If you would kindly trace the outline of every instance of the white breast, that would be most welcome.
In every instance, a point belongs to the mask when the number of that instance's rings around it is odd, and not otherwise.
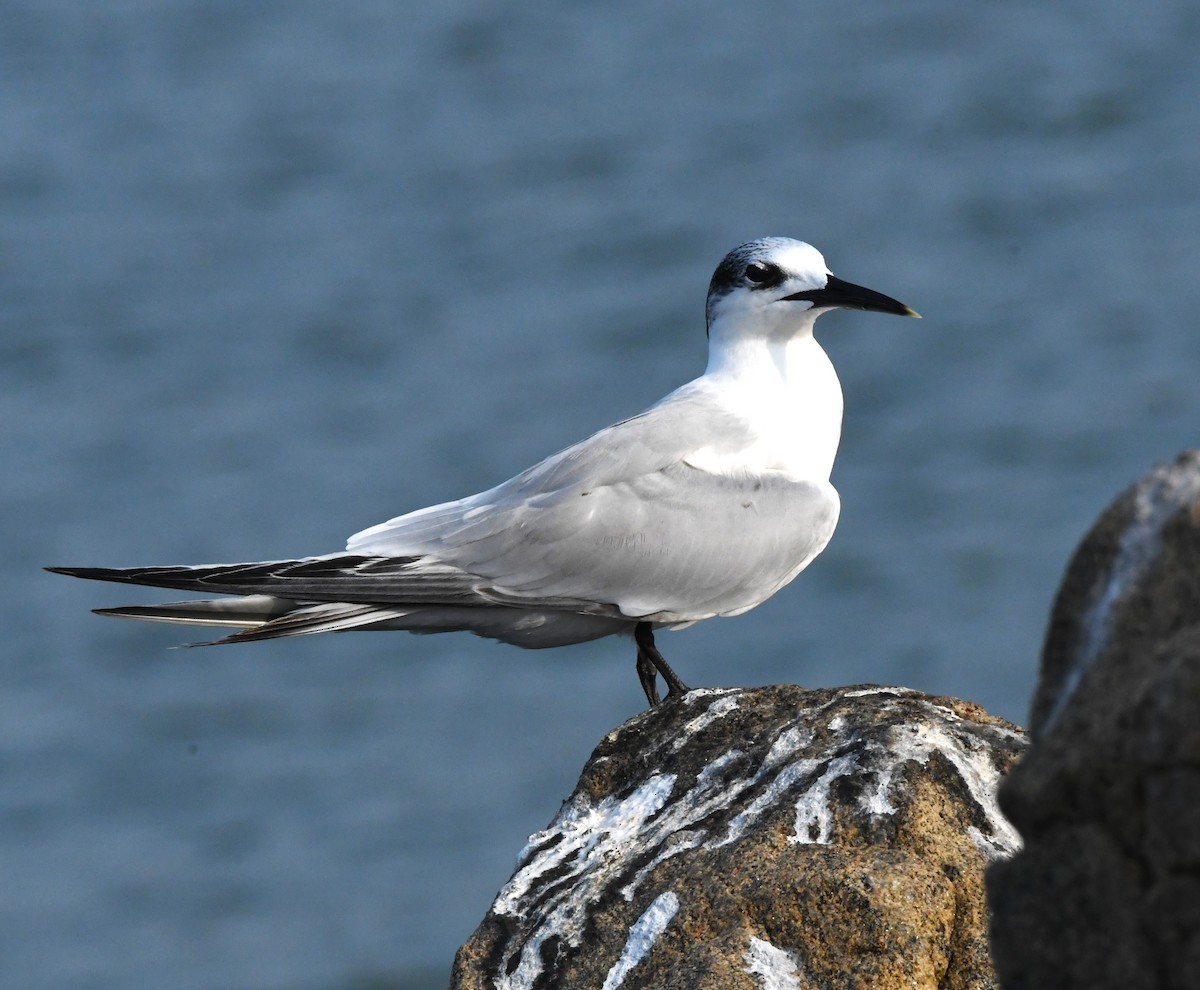
[[[753,339],[714,351],[702,382],[714,401],[746,423],[750,442],[733,449],[717,440],[690,453],[685,460],[689,465],[711,473],[728,475],[780,472],[791,480],[829,481],[840,438],[843,404],[840,383],[830,360],[810,333],[780,343]]]

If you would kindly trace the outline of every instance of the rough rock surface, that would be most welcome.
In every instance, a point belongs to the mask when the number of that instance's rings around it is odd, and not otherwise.
[[[989,873],[996,964],[1007,990],[1091,988],[1200,988],[1200,452],[1190,452],[1153,472],[1118,498],[1086,536],[1070,563],[1052,614],[1032,716],[1033,747],[1002,789],[1001,804],[1026,841],[1025,852]]]
[[[698,690],[639,715],[608,735],[592,755],[572,796],[546,830],[533,835],[484,921],[456,956],[452,986],[461,990],[692,988],[857,988],[979,988],[996,986],[988,945],[982,876],[988,863],[1012,855],[1020,840],[996,807],[995,787],[1025,747],[1022,731],[967,702],[876,685],[817,691],[781,686],[757,689]]]

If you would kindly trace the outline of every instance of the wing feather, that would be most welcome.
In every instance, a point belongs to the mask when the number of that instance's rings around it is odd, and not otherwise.
[[[747,610],[791,580],[827,543],[836,523],[840,503],[831,485],[795,480],[779,472],[759,476],[710,473],[685,463],[688,455],[701,448],[737,451],[750,442],[744,422],[716,407],[694,383],[660,402],[650,423],[644,414],[604,430],[540,463],[501,486],[472,497],[420,510],[356,534],[347,544],[350,552],[422,556],[477,578],[476,590],[494,601],[519,605],[534,601],[573,603],[581,610],[614,606],[618,614],[680,622]]]

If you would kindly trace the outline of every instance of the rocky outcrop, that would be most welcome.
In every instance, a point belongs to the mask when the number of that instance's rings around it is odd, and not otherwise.
[[[1001,805],[1026,840],[1025,852],[990,873],[996,963],[1007,990],[1070,990],[1074,988],[1200,988],[1200,452],[1191,452],[1156,470],[1117,499],[1086,536],[1070,564],[1053,610],[1032,717],[1033,748],[1002,789]]]
[[[982,877],[986,866],[1015,852],[1019,838],[996,807],[995,786],[1024,748],[1022,731],[967,702],[877,686],[810,691],[784,686],[757,689],[692,691],[630,720],[601,741],[556,819],[531,839],[484,921],[456,957],[452,986],[461,990],[692,988],[980,988],[996,986],[988,948]]]

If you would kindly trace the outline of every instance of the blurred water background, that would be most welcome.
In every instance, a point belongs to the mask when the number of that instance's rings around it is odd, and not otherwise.
[[[784,233],[814,242],[840,276],[900,297],[925,315],[922,323],[853,312],[824,317],[818,332],[844,380],[848,417],[835,477],[844,509],[832,546],[796,583],[750,614],[661,637],[666,653],[690,685],[886,682],[963,696],[1022,722],[1051,597],[1073,544],[1113,495],[1155,463],[1198,441],[1200,197],[1200,7],[1191,2],[807,3],[647,5],[148,0],[96,4],[11,1],[0,7],[0,599],[4,603],[0,699],[0,986],[100,990],[347,990],[445,985],[452,953],[483,915],[528,834],[550,820],[598,738],[643,706],[629,645],[615,640],[535,654],[463,636],[352,635],[206,651],[170,651],[189,631],[98,619],[88,607],[162,598],[40,573],[42,564],[130,564],[257,559],[338,550],[349,533],[402,511],[485,488],[588,432],[642,408],[704,368],[703,299],[711,269],[730,246],[753,236]]]

